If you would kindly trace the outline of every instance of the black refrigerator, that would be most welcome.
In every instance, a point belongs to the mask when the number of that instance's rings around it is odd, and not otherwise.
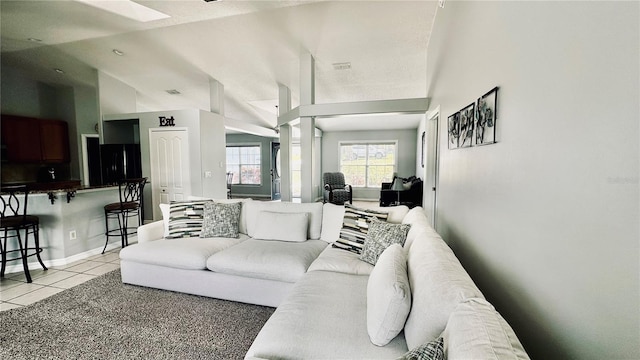
[[[102,185],[109,185],[117,184],[119,180],[130,178],[138,178],[142,177],[140,144],[104,144],[100,146],[101,165]]]

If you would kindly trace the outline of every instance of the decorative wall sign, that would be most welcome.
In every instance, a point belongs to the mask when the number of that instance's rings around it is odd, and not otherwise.
[[[426,132],[423,131],[422,133],[421,150],[421,167],[424,168],[425,166],[425,142]]]
[[[460,127],[459,125],[460,113],[458,112],[448,117],[448,143],[449,149],[455,149],[459,147],[459,141],[460,133],[459,134]]]
[[[175,120],[173,116],[169,117],[171,118],[167,118],[164,116],[160,116],[159,119],[159,126],[163,127],[166,126],[175,126]]]
[[[477,100],[477,109],[475,131],[475,145],[484,145],[496,143],[496,126],[497,104],[497,97],[498,87],[495,87]]]
[[[475,103],[472,103],[463,109],[459,111],[460,116],[459,119],[459,134],[460,134],[458,142],[460,142],[458,148],[471,147],[473,142],[473,135],[475,115]]]

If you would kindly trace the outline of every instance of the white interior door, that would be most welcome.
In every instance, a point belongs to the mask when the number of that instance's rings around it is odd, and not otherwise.
[[[426,150],[426,160],[425,169],[426,171],[424,187],[424,207],[427,217],[435,229],[437,184],[438,172],[438,160],[439,156],[438,149],[438,129],[439,115],[437,114],[426,121],[426,142],[425,146]]]
[[[154,219],[161,219],[162,217],[159,207],[159,203],[166,203],[183,200],[190,194],[190,174],[188,150],[188,133],[187,129],[179,129],[173,128],[169,130],[159,129],[149,129],[150,149],[151,177],[153,210]]]

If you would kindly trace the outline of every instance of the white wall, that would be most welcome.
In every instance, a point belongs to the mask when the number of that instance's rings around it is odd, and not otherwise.
[[[136,98],[136,93],[135,89],[107,74],[101,71],[98,71],[99,98],[100,112],[102,115],[109,114],[134,113],[137,111]]]
[[[224,121],[224,116],[206,111],[200,110],[199,113],[200,118],[201,158],[202,194],[201,196],[222,199],[226,198],[226,145]],[[213,177],[205,178],[204,173],[210,171]]]
[[[447,1],[444,10],[439,8],[428,50],[428,93],[433,108],[441,105],[440,140],[441,155],[437,227],[488,298],[509,321],[534,359],[640,359],[639,302],[639,96],[639,2],[467,2]],[[446,118],[495,86],[499,86],[498,144],[450,151],[446,147]]]
[[[335,172],[340,170],[339,147],[339,142],[350,141],[387,141],[385,140],[397,141],[398,145],[398,167],[397,172],[400,177],[407,177],[415,175],[417,144],[416,140],[417,132],[414,128],[407,130],[365,131],[323,132],[321,152],[322,154],[322,166],[319,180],[322,182],[321,175],[325,172]],[[353,195],[354,199],[360,199],[379,200],[380,188],[353,188]]]

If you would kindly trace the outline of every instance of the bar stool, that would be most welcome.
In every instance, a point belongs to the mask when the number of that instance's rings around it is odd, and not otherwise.
[[[116,203],[112,203],[104,206],[105,215],[106,237],[106,241],[102,253],[104,254],[109,241],[109,237],[118,236],[121,238],[121,243],[123,248],[128,245],[128,236],[137,233],[137,226],[132,228],[128,228],[128,221],[129,217],[138,216],[138,226],[142,225],[143,213],[142,204],[143,190],[148,178],[136,178],[134,179],[126,179],[118,181],[120,201]],[[109,220],[117,217],[119,229],[109,229]]]
[[[28,266],[28,257],[36,255],[38,261],[44,270],[47,270],[39,254],[44,250],[40,247],[39,240],[39,216],[27,215],[28,194],[29,190],[24,184],[19,186],[8,186],[1,189],[2,195],[2,211],[0,214],[0,229],[3,233],[3,237],[0,241],[0,249],[2,262],[0,272],[0,277],[4,277],[7,262],[10,261],[22,260],[25,276],[28,283],[32,282]],[[15,239],[19,249],[12,250],[8,250],[8,239]],[[34,235],[34,246],[30,248],[28,243],[30,234]],[[7,255],[14,252],[19,252],[21,255],[7,260]],[[19,194],[24,194],[23,202],[20,201]],[[24,244],[21,233],[24,230]]]

